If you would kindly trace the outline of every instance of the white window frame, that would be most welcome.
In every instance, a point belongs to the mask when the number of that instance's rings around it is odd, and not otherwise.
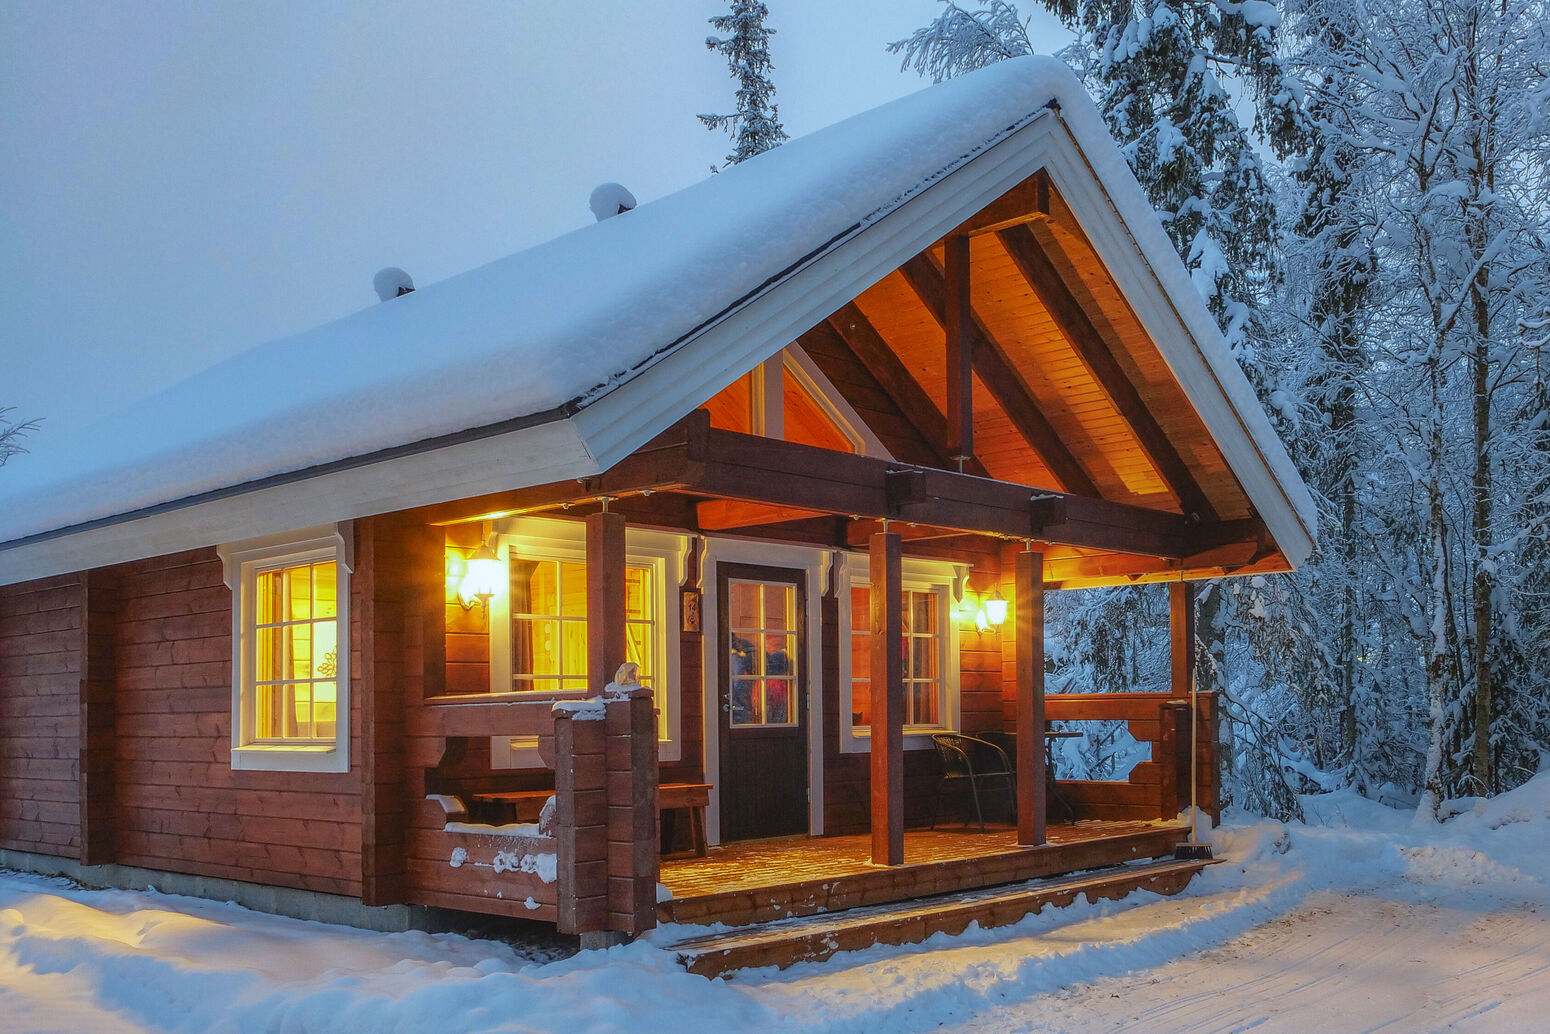
[[[350,580],[353,569],[353,525],[346,522],[220,545],[217,550],[223,562],[224,583],[233,591],[232,636],[233,645],[231,767],[236,770],[344,773],[350,770],[351,681]],[[256,577],[259,572],[296,564],[330,562],[336,564],[337,590],[337,632],[336,735],[332,743],[255,743],[254,626]]]
[[[904,732],[904,749],[917,750],[932,749],[931,734],[956,731],[961,727],[960,682],[960,627],[956,619],[957,603],[967,572],[967,565],[909,557],[901,561],[901,589],[935,593],[938,597],[938,617],[941,639],[941,725],[906,725]],[[852,723],[853,627],[852,623],[851,588],[870,586],[869,561],[866,554],[848,553],[839,555],[836,566],[836,591],[839,601],[839,740],[841,753],[870,753],[870,728]]]
[[[679,591],[685,576],[689,536],[629,526],[625,527],[626,564],[650,569],[657,620],[651,646],[658,661],[658,755],[660,761],[680,761],[682,752],[679,647],[681,620]],[[528,517],[500,520],[493,525],[497,556],[506,568],[513,550],[523,558],[585,563],[585,524],[580,521]],[[534,698],[537,693],[512,689],[509,575],[502,577],[496,594],[489,600],[489,628],[491,693],[506,699]],[[543,768],[536,737],[491,737],[491,767],[500,770]],[[594,672],[590,677],[595,684],[576,696],[594,695],[602,686]]]

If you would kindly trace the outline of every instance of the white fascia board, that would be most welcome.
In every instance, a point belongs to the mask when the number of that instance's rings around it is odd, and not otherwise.
[[[600,470],[570,419],[560,419],[527,428],[245,492],[239,489],[215,499],[0,550],[0,584],[6,584],[348,520],[501,491],[593,475]]]
[[[1126,190],[1124,184],[1106,185],[1088,160],[1074,130],[1062,118],[1063,131],[1051,136],[1047,167],[1053,181],[1115,283],[1194,408],[1286,559],[1293,567],[1300,566],[1312,552],[1315,532],[1304,522],[1303,511],[1312,507],[1308,492],[1264,414],[1245,375],[1232,358],[1215,322],[1159,225],[1125,220],[1114,201],[1113,192]],[[1153,251],[1156,261],[1148,261],[1147,250]]]
[[[606,469],[794,340],[1027,177],[1039,166],[1058,125],[1050,109],[1040,109],[1022,126],[789,275],[662,357],[636,376],[586,405],[574,418],[590,450]]]

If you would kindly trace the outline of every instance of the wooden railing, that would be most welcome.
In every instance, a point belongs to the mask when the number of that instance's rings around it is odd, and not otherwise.
[[[432,796],[411,802],[408,873],[411,899],[419,903],[554,922],[562,932],[586,935],[608,932],[636,934],[655,926],[658,853],[656,793],[657,783],[655,710],[650,690],[635,690],[625,694],[587,700],[574,693],[543,698],[437,697],[412,710],[408,720],[407,762],[429,773],[469,742],[487,742],[490,737],[538,737],[540,758],[554,771],[554,809],[530,834],[520,835],[449,821],[446,807]]]
[[[1079,819],[1172,819],[1190,804],[1190,706],[1188,698],[1181,699],[1165,693],[1104,693],[1100,694],[1051,694],[1045,698],[1045,720],[1067,722],[1124,721],[1133,740],[1151,744],[1151,759],[1136,764],[1124,780],[1058,780],[1059,791],[1074,808]],[[1218,813],[1216,769],[1217,749],[1217,719],[1214,693],[1197,693],[1199,713],[1198,740],[1196,755],[1196,789],[1199,805],[1215,819]]]

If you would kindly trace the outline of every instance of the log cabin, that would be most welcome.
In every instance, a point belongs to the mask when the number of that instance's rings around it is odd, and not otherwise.
[[[1028,57],[941,84],[760,155],[689,188],[502,260],[220,363],[73,435],[52,430],[0,477],[0,865],[237,898],[260,907],[392,927],[437,908],[533,920],[599,945],[669,922],[747,924],[903,902],[916,935],[1028,911],[995,889],[1053,878],[1041,901],[1071,898],[1061,874],[1098,869],[1083,887],[1176,889],[1191,873],[1168,868],[1189,802],[1216,810],[1214,701],[1190,692],[1192,581],[1292,570],[1313,548],[1310,498],[1081,84],[1055,60]],[[1159,581],[1172,583],[1173,689],[1165,693],[1046,694],[1043,613],[1049,591]],[[1063,780],[1046,768],[1047,722],[1122,721],[1152,753],[1121,781]],[[942,799],[946,739],[998,739],[1011,772],[1001,801]],[[772,950],[768,938],[685,951],[705,971],[824,953],[907,922],[888,912],[868,929]]]

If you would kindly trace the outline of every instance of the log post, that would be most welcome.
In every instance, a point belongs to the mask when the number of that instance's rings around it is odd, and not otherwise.
[[[974,334],[970,287],[970,239],[966,234],[946,237],[944,248],[947,426],[947,452],[950,459],[958,460],[958,470],[974,455],[972,386],[973,382]]]
[[[622,514],[606,511],[585,517],[586,585],[588,678],[594,692],[611,682],[616,671],[626,658],[626,600],[625,519]]]
[[[902,538],[894,532],[879,532],[870,536],[870,610],[872,633],[870,642],[871,700],[871,857],[874,864],[901,865],[904,861],[903,734],[905,701],[904,686],[901,570],[902,566]]]
[[[605,719],[600,705],[593,711],[558,710],[554,715],[556,800],[555,829],[557,861],[557,925],[560,932],[591,938],[607,930],[608,868]]]
[[[655,708],[651,689],[641,688],[606,700],[605,751],[607,802],[607,924],[609,929],[632,937],[649,930],[656,925],[656,889],[659,875],[657,738]]]
[[[1188,699],[1193,681],[1195,644],[1194,600],[1195,588],[1192,583],[1181,581],[1169,584],[1170,643],[1171,647],[1171,693],[1175,699]]]
[[[1018,817],[1018,845],[1036,846],[1045,843],[1047,814],[1046,791],[1044,649],[1044,609],[1043,558],[1042,553],[1026,550],[1015,555],[1015,625],[1017,781]]]

